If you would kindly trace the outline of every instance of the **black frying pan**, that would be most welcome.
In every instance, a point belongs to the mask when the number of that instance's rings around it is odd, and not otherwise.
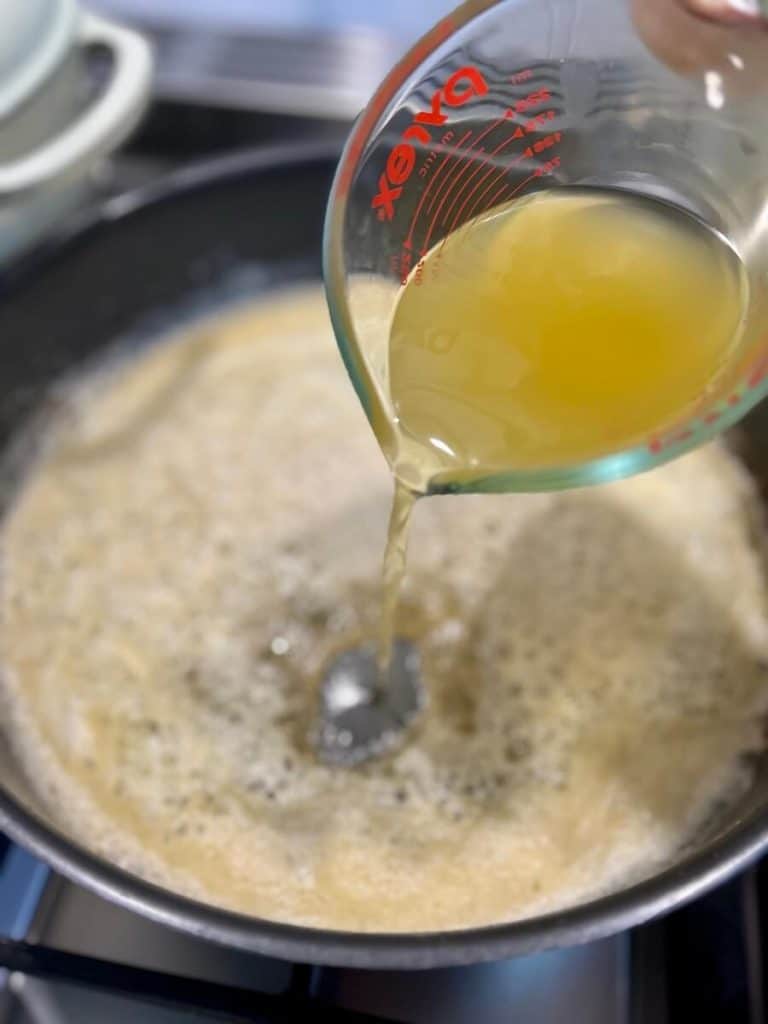
[[[0,279],[0,445],[7,445],[22,424],[44,404],[52,383],[119,338],[139,338],[156,326],[166,327],[172,311],[193,308],[232,284],[250,293],[292,280],[319,278],[322,222],[336,155],[316,146],[246,153],[192,168],[140,192],[106,202],[95,214]],[[161,922],[225,944],[301,962],[388,968],[420,968],[501,958],[594,939],[637,924],[702,894],[745,866],[768,847],[768,781],[762,771],[749,797],[672,867],[642,883],[574,909],[513,924],[441,934],[393,935],[353,934],[289,926],[216,909],[145,882],[92,853],[52,824],[31,792],[0,733],[0,828],[67,876],[102,895]],[[768,481],[768,461],[762,455],[765,416],[758,411],[743,429],[743,452],[753,471]]]

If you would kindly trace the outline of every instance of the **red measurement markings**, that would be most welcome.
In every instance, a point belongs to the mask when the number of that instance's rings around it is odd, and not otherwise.
[[[403,249],[400,253],[399,258],[399,267],[400,283],[404,286],[407,284],[409,275],[413,264],[412,254],[410,250]]]
[[[478,144],[496,127],[506,119],[506,114],[500,120],[489,126],[477,137],[472,145],[468,148],[467,155],[458,167],[455,166],[443,181],[439,189],[435,192],[426,213],[431,214],[437,200],[442,194],[443,198],[437,211],[442,207],[450,191],[458,182],[465,170],[476,156],[484,152],[484,148],[478,148]]]
[[[465,187],[471,181],[474,176],[486,166],[491,163],[492,159],[520,137],[515,133],[507,138],[480,162],[474,174],[465,183]],[[490,168],[469,194],[459,213],[463,210],[469,198],[475,193],[477,188],[481,185],[494,170],[493,163]],[[509,165],[504,170],[504,174],[509,169]],[[453,218],[455,223],[457,218]]]
[[[475,160],[485,152],[484,148],[480,147],[468,155],[457,170],[450,181],[445,180],[442,191],[443,197],[438,209],[438,214],[446,201],[450,199],[450,193],[455,190],[466,170],[472,165]],[[443,221],[448,214],[445,213]]]
[[[734,391],[716,407],[700,417],[695,416],[679,429],[674,429],[663,435],[655,435],[648,443],[648,450],[656,456],[670,448],[683,443],[693,437],[697,428],[700,424],[712,426],[725,416],[729,409],[739,407],[750,393],[760,388],[768,377],[768,352],[764,351],[747,371],[747,376],[742,389]]]
[[[534,107],[551,100],[552,96],[550,91],[547,87],[542,87],[529,94],[529,95],[517,101],[514,105],[514,109],[517,114],[523,113]]]
[[[479,213],[491,208],[493,202],[483,202],[488,193],[508,174],[511,169],[525,160],[532,158],[534,150],[530,147],[525,150],[523,154],[504,168],[496,175],[492,179],[479,195],[464,220],[469,221]],[[549,174],[562,165],[559,157],[555,157],[535,170],[531,178],[538,178]],[[482,184],[482,180],[478,185]]]
[[[456,148],[456,152],[452,154],[452,165],[436,192],[433,193],[431,200],[427,209],[428,215],[432,211],[441,191],[446,185],[461,158],[463,152],[470,146],[463,148],[463,143],[472,136],[473,133],[470,129],[462,138]],[[462,152],[458,152],[461,148]]]
[[[514,84],[518,84],[529,80],[533,75],[532,69],[524,69],[510,76],[510,82]]]
[[[548,122],[554,120],[557,115],[555,109],[550,109],[541,113],[527,121],[524,127],[525,134],[531,134],[544,128]]]
[[[508,201],[513,198],[538,176],[536,172],[534,172],[512,189],[511,193],[507,198]],[[491,209],[501,197],[505,191],[512,187],[509,183],[505,183],[502,189],[497,192],[488,204],[488,209]]]
[[[337,189],[340,197],[347,197],[357,166],[371,132],[379,118],[397,90],[413,71],[443,42],[455,31],[456,26],[452,16],[448,16],[441,21],[418,43],[412,48],[388,75],[369,104],[353,132],[338,177]]]
[[[551,92],[545,88],[540,88],[532,92],[512,105],[501,120],[506,120],[517,113],[523,113],[540,104],[551,100]],[[450,176],[444,180],[442,187],[442,198],[428,229],[426,238],[420,251],[422,256],[426,255],[435,226],[441,210],[450,192],[450,188],[457,183],[464,169],[463,165],[458,174],[450,182]],[[513,135],[505,141],[482,162],[481,166],[485,164],[507,145],[517,139],[524,137],[525,131],[519,126]],[[427,212],[431,213],[439,193],[435,193]],[[464,165],[468,163],[468,159],[464,161]],[[479,137],[476,142],[480,141]]]
[[[648,446],[649,450],[652,454],[657,455],[661,453],[666,449],[676,444],[682,443],[693,435],[693,430],[688,430],[665,438],[653,437]]]
[[[751,369],[747,381],[747,386],[751,391],[760,386],[768,376],[768,353],[763,353],[757,360]]]
[[[500,196],[506,191],[512,187],[510,183],[504,182],[502,186],[487,205],[488,210],[492,207]],[[533,179],[534,175],[531,175],[515,189],[515,191],[507,198],[511,199],[516,193],[527,185]],[[437,254],[439,258],[442,254],[442,251],[450,235],[450,230],[444,236]],[[505,173],[519,161],[515,161],[505,169]],[[495,182],[498,182],[498,177]]]
[[[478,149],[477,144],[484,138],[515,115],[509,107],[502,116],[486,128],[477,139],[475,144],[472,148],[471,152],[478,156],[486,151],[482,148]],[[477,162],[477,168],[470,176],[455,194],[450,206],[444,216],[443,222],[445,225],[458,199],[468,183],[474,176],[481,167],[485,165],[486,160],[481,160]],[[458,176],[453,182],[454,186],[458,180]]]
[[[499,190],[494,195],[487,205],[486,209],[490,210],[499,202],[503,199],[505,202],[512,199],[514,195],[514,193],[506,197],[503,195],[513,187],[509,183],[505,182]],[[526,184],[532,179],[527,179],[525,183]]]
[[[534,173],[534,177],[537,178],[545,176],[552,173],[561,166],[561,160],[559,156],[553,158],[545,164],[537,168]]]
[[[466,218],[467,222],[474,217],[484,198],[512,169],[526,159],[525,154],[521,155],[494,175],[496,168],[492,166],[489,170],[477,184],[465,201],[465,205],[488,178],[493,175],[491,179],[470,208]],[[488,208],[488,203],[484,208]]]
[[[412,122],[402,133],[399,140],[390,150],[383,171],[378,178],[378,190],[371,201],[371,206],[380,221],[393,221],[395,214],[395,205],[399,200],[416,166],[417,154],[415,140],[424,145],[434,145],[434,135],[432,129],[445,125],[449,116],[442,107],[454,108],[462,106],[475,97],[485,95],[488,91],[488,85],[477,68],[467,66],[458,69],[449,77],[443,86],[435,90],[431,98],[429,109],[415,112]]]
[[[555,110],[549,110],[528,121],[524,127],[518,127],[512,136],[497,149],[492,152],[489,157],[479,163],[475,171],[467,180],[454,200],[452,207],[474,178],[483,168],[489,164],[493,157],[511,141],[524,138],[526,134],[531,134],[547,123],[555,118],[556,114]],[[476,189],[474,189],[467,196],[454,217],[449,229],[453,231],[461,219],[462,214]],[[511,107],[504,119],[512,115]],[[451,211],[449,210],[446,216],[446,221]],[[483,181],[477,183],[478,187]],[[487,176],[481,180],[486,180]]]
[[[444,184],[442,194],[442,198],[428,227],[427,233],[420,250],[420,255],[423,256],[429,251],[429,244],[443,207],[450,194],[450,187],[446,188]]]
[[[526,152],[538,155],[548,149],[556,145],[562,141],[562,132],[555,132],[535,142]]]
[[[442,171],[446,166],[450,162],[458,159],[464,143],[471,137],[472,131],[470,130],[462,137],[452,151],[447,154],[429,181],[421,196],[412,220],[408,233],[404,242],[404,247],[410,250],[412,247],[414,231],[422,208],[429,194],[430,190],[439,177]],[[433,205],[430,204],[430,211]]]
[[[649,450],[653,455],[658,455],[670,448],[686,442],[694,436],[700,422],[706,425],[712,425],[720,418],[724,410],[711,412],[700,419],[694,418],[680,428],[675,429],[663,436],[653,436],[648,445]]]
[[[501,198],[512,186],[508,183],[505,182],[499,190],[494,195],[488,203],[488,209],[492,209]],[[527,184],[532,178],[526,179],[525,184]],[[508,199],[513,198],[510,195]]]
[[[514,133],[498,147],[480,164],[475,173],[490,163],[494,157],[513,141],[524,138],[526,134],[537,130],[542,125],[556,116],[555,111],[547,111],[529,120],[525,126],[518,126]],[[509,110],[512,114],[525,112],[538,103],[551,100],[551,93],[546,89],[539,89],[520,100]],[[522,156],[502,170],[481,193],[465,220],[471,219],[485,195],[497,184],[510,168],[523,159],[533,157],[533,150],[529,147]],[[495,167],[491,166],[487,172],[474,186],[454,218],[451,226],[451,230],[455,227],[468,203],[493,173]],[[556,133],[559,141],[561,137],[561,133]]]
[[[532,181],[539,176],[537,172],[534,172],[516,186],[512,187],[511,183],[504,182],[501,187],[493,196],[485,208],[490,210],[501,199],[505,192],[512,190],[505,200],[510,201]],[[446,233],[436,254],[436,262],[439,266],[439,261],[442,256],[443,249],[450,234]]]

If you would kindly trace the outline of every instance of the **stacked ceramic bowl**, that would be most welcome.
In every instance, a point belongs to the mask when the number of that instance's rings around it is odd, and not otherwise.
[[[150,92],[151,56],[146,42],[136,33],[82,10],[75,0],[1,0],[0,5],[0,264],[6,262],[41,236],[57,219],[82,200],[89,174],[132,130],[144,109]],[[98,49],[110,56],[106,81],[94,91],[89,70],[89,55]]]

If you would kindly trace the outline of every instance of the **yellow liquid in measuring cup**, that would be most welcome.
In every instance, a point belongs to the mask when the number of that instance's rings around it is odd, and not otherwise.
[[[384,566],[384,611],[380,649],[382,662],[386,662],[405,565],[408,523],[413,501],[406,487],[423,492],[434,477],[444,483],[504,470],[546,468],[596,458],[643,442],[653,433],[677,421],[708,392],[738,347],[746,308],[747,278],[738,256],[721,237],[693,217],[663,203],[621,192],[577,189],[543,193],[499,207],[455,231],[430,252],[410,276],[394,313],[389,350],[389,385],[400,443],[395,472],[398,479]]]
[[[499,207],[446,237],[412,274],[401,295],[392,324],[389,355],[389,384],[399,432],[406,439],[397,473],[422,488],[433,475],[445,480],[503,470],[536,469],[595,458],[645,441],[655,431],[677,421],[709,390],[738,345],[746,303],[746,276],[739,258],[723,239],[694,218],[666,204],[622,192],[576,189],[547,192]]]

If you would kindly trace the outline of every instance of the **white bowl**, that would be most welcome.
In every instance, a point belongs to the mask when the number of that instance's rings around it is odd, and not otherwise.
[[[0,263],[8,260],[34,241],[82,197],[88,173],[131,132],[149,99],[152,61],[148,44],[136,33],[82,10],[75,0],[0,0]],[[84,103],[87,81],[86,57],[90,47],[107,49],[112,58],[110,78],[97,97]]]

